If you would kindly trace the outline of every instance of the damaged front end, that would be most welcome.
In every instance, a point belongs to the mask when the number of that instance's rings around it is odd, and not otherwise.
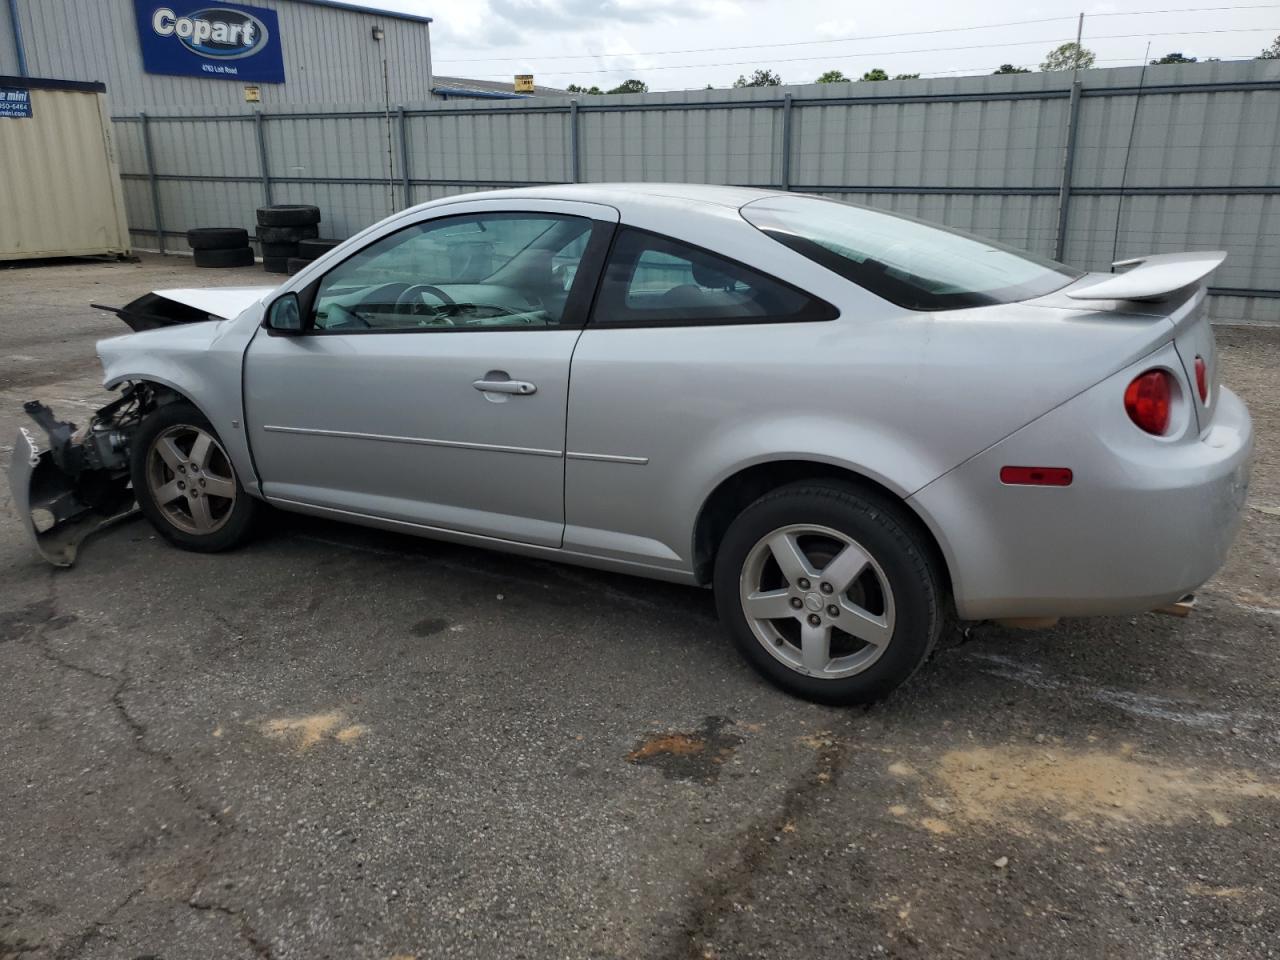
[[[50,408],[35,400],[24,403],[24,409],[44,434],[43,440],[29,427],[20,427],[10,468],[10,483],[14,505],[31,533],[41,555],[56,566],[67,567],[74,563],[79,545],[92,534],[130,514],[136,509],[130,483],[129,442],[132,433],[156,401],[150,384],[129,384],[119,398],[99,410],[84,429],[57,419]]]

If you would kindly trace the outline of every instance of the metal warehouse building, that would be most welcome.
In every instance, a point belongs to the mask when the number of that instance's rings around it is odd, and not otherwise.
[[[334,0],[252,0],[248,3],[219,3],[214,0],[7,0],[0,10],[0,75],[40,77],[105,83],[111,114],[199,108],[197,112],[245,111],[246,101],[263,109],[366,102],[412,102],[432,99],[430,17],[371,10]]]

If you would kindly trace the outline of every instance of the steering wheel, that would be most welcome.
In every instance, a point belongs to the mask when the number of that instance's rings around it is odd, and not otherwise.
[[[424,305],[424,294],[436,299],[440,305],[446,307],[456,305],[456,301],[437,286],[429,284],[414,284],[406,287],[396,299],[395,312],[400,313],[414,314],[416,307]],[[452,321],[447,315],[442,318],[452,326]]]

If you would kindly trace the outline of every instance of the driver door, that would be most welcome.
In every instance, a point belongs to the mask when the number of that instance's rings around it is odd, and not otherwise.
[[[524,201],[516,208],[493,201],[471,201],[433,209],[429,219],[389,224],[360,250],[298,288],[305,328],[296,336],[260,329],[247,350],[244,372],[246,419],[263,495],[284,505],[305,506],[342,516],[376,518],[545,546],[561,546],[564,522],[563,471],[569,365],[618,215],[613,208],[580,202]]]

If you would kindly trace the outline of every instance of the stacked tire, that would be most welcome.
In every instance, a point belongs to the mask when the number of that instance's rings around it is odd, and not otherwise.
[[[188,230],[186,236],[188,244],[192,250],[195,267],[218,268],[252,266],[255,261],[254,253],[249,244],[248,232],[244,228],[222,227],[202,227]]]
[[[318,225],[321,219],[319,207],[303,204],[277,204],[257,208],[257,237],[261,244],[264,270],[270,273],[289,273],[289,260],[299,257],[299,244],[305,240],[312,240],[318,237]]]
[[[288,273],[291,275],[306,267],[309,263],[336,247],[341,241],[322,239],[305,239],[298,242],[298,256],[289,258],[287,266]]]

